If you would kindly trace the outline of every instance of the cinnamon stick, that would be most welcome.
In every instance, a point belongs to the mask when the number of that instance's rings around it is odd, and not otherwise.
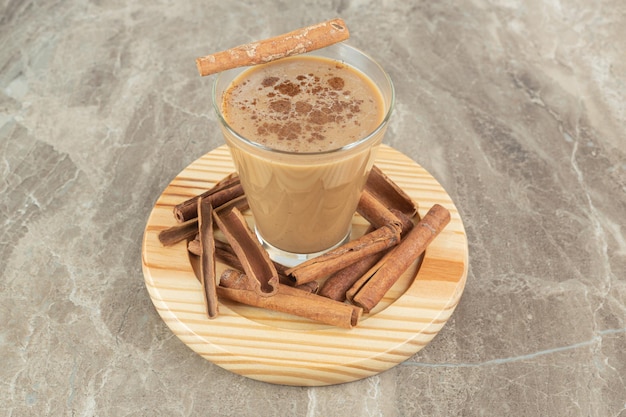
[[[318,294],[338,301],[342,301],[346,300],[346,293],[356,281],[381,259],[390,249],[389,249],[370,255],[344,268],[328,277],[324,282],[318,291]],[[396,209],[388,210],[395,215],[402,225],[402,229],[401,236],[404,237],[414,226],[412,220],[402,212]],[[375,226],[370,226],[366,232],[367,233],[371,232]]]
[[[371,311],[399,278],[417,258],[421,255],[436,236],[443,230],[450,220],[450,212],[443,206],[435,204],[396,247],[391,250],[353,285],[347,293],[347,298],[355,304],[361,306],[365,312]]]
[[[402,227],[402,223],[400,219],[369,190],[365,189],[361,194],[359,202],[357,206],[357,212],[376,228],[381,227],[385,225],[392,224],[400,228]]]
[[[233,48],[195,59],[199,75],[205,76],[226,70],[243,66],[247,66],[265,63],[278,59],[319,49],[349,39],[349,30],[342,19],[338,18],[305,27],[267,39],[237,46]]]
[[[258,241],[256,237],[250,229],[244,217],[237,208],[231,208],[233,209],[213,214],[217,224],[240,261],[243,270],[256,284],[256,290],[260,296],[270,296],[275,294],[278,288],[279,280],[277,271],[268,254]]]
[[[383,172],[378,166],[374,165],[370,171],[366,184],[365,189],[371,192],[387,207],[399,210],[408,216],[413,217],[417,213],[417,209],[416,205],[409,195]]]
[[[210,189],[199,195],[189,199],[175,206],[173,211],[176,219],[181,223],[194,218],[197,216],[197,197],[208,198],[214,208],[219,207],[228,202],[244,195],[243,189],[240,183],[239,177],[235,174],[231,174],[223,180],[217,183]]]
[[[198,222],[197,217],[170,227],[159,232],[158,238],[162,245],[166,246],[170,246],[183,240],[189,239],[196,235],[198,231]]]
[[[332,274],[323,282],[318,291],[319,295],[338,301],[342,301],[346,300],[346,293],[349,288],[383,256],[386,251],[382,251],[369,255],[355,262]],[[365,232],[367,234],[375,230],[374,226],[371,224]]]
[[[170,246],[181,241],[190,239],[196,235],[198,231],[198,221],[196,217],[170,227],[161,231],[158,236],[160,242],[165,246]],[[245,195],[240,196],[228,201],[213,210],[217,212],[231,208],[236,207],[241,211],[248,209],[248,203]]]
[[[319,290],[320,287],[318,282],[316,281],[311,281],[306,283],[298,285],[293,286],[294,288],[310,293],[317,294]],[[281,281],[281,284],[289,286],[291,286],[294,284],[283,284]]]
[[[394,214],[400,222],[402,230],[401,234],[403,238],[414,226],[413,220],[407,215],[404,213],[396,209],[391,208],[390,212]]]
[[[209,318],[212,319],[218,316],[218,302],[216,288],[215,248],[213,230],[213,208],[208,200],[203,200],[199,196],[197,205],[198,209],[198,227],[199,239],[201,243],[200,264],[200,280],[203,291],[205,307]]]
[[[393,225],[385,225],[377,229],[315,258],[306,261],[285,271],[294,280],[297,285],[312,281],[326,276],[335,272],[373,253],[379,252],[395,245],[400,241],[400,228]]]
[[[262,297],[254,290],[255,284],[254,280],[238,271],[232,270],[227,270],[220,276],[220,284],[217,289],[219,296],[228,299],[249,305],[286,313],[334,326],[350,329],[357,325],[363,311],[360,307],[339,302],[294,288],[286,285],[279,285],[278,290],[272,297]]]
[[[383,257],[386,251],[372,254],[348,266],[333,274],[325,280],[318,291],[318,295],[338,301],[342,301],[346,300],[346,294],[355,282]]]
[[[242,271],[243,269],[242,264],[230,245],[227,243],[219,240],[215,240],[215,257],[230,267],[234,269]],[[294,282],[284,272],[287,268],[287,267],[279,263],[272,261],[277,271],[280,283],[293,286]],[[197,239],[193,239],[188,242],[188,251],[192,254],[199,256],[201,249],[201,242]],[[296,286],[299,288],[311,292],[317,292],[319,285],[309,285],[305,286]]]

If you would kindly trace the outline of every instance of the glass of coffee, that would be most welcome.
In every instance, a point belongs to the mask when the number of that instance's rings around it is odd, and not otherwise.
[[[246,68],[237,68],[220,73],[213,86],[213,104],[250,206],[257,236],[273,260],[292,266],[338,246],[350,239],[352,219],[378,147],[382,141],[394,104],[394,89],[389,77],[379,64],[358,49],[340,43],[316,51]]]

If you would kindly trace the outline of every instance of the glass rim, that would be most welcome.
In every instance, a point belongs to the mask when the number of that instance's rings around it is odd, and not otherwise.
[[[384,77],[390,89],[390,96],[388,108],[383,119],[376,128],[362,138],[343,146],[329,150],[309,152],[297,152],[278,149],[253,141],[233,130],[223,116],[221,109],[221,100],[218,104],[217,95],[218,84],[225,75],[225,72],[218,74],[213,83],[211,93],[213,107],[222,126],[227,129],[236,139],[241,141],[246,144],[260,150],[273,153],[296,156],[304,156],[321,155],[344,152],[356,148],[375,136],[385,127],[389,120],[395,105],[395,89],[391,78],[378,62],[369,55],[361,50],[343,42],[331,45],[323,49],[346,47],[361,55],[376,66]],[[321,56],[341,62],[363,73],[360,69],[342,59],[333,58],[322,55]],[[309,56],[313,56],[320,50],[316,50],[300,55]],[[246,69],[236,68],[240,70],[237,76]],[[366,73],[364,75],[371,79]]]

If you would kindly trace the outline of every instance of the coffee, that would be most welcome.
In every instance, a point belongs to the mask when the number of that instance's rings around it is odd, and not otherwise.
[[[365,137],[380,125],[384,117],[384,103],[380,92],[368,78],[351,67],[334,60],[318,57],[294,57],[281,60],[248,70],[235,79],[224,95],[222,111],[225,119],[234,131],[258,143],[277,150],[302,153],[327,151],[345,146]]]
[[[377,67],[379,78],[376,84],[362,72],[343,62],[342,54],[361,54],[344,45],[330,48],[340,50],[339,59],[316,56],[297,56],[249,68],[231,78],[214,97],[224,133],[247,196],[259,238],[272,248],[295,254],[309,254],[322,251],[341,243],[349,236],[352,217],[374,158],[375,151],[382,140],[392,100],[392,87],[385,74]],[[386,97],[377,86],[381,79],[388,84]]]

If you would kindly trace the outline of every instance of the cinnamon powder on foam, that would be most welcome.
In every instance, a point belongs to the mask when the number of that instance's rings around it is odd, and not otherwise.
[[[365,137],[380,125],[384,117],[383,99],[379,91],[367,77],[349,66],[328,58],[300,56],[289,58],[250,68],[238,76],[228,88],[224,95],[223,106],[224,117],[234,131],[251,140],[275,149],[294,152],[315,152],[336,149]]]

